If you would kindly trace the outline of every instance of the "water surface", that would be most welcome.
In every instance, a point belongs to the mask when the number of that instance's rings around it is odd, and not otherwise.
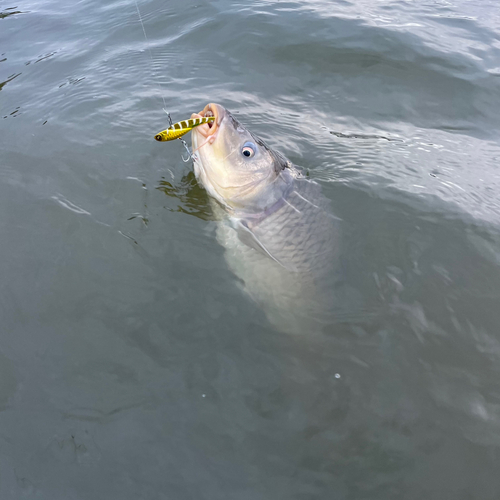
[[[0,498],[5,499],[81,500],[112,499],[410,499],[497,500],[500,496],[500,226],[500,143],[500,11],[495,0],[369,1],[139,1],[146,41],[134,1],[29,1],[0,3],[0,268],[2,277],[0,347]],[[194,181],[180,143],[157,144],[152,137],[167,124],[163,101],[176,121],[212,102],[220,103],[319,182],[343,226],[344,279],[368,307],[343,318],[322,334],[292,336],[274,329],[228,268],[215,237],[215,224],[206,193]]]

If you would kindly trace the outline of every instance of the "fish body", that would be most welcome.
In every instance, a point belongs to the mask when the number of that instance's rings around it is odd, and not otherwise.
[[[155,140],[162,142],[177,139],[181,137],[190,131],[195,127],[204,124],[210,123],[214,121],[214,117],[208,117],[202,117],[186,120],[181,121],[174,124],[166,130],[162,131],[155,135]]]
[[[260,139],[248,131],[222,106],[210,104],[201,113],[192,116],[197,117],[209,112],[216,116],[211,126],[204,125],[193,132],[193,149],[198,150],[193,168],[198,180],[218,203],[214,207],[220,215],[216,238],[225,248],[225,256],[230,268],[240,279],[246,292],[261,305],[272,324],[281,330],[296,333],[320,329],[330,321],[336,277],[340,238],[339,220],[331,214],[328,200],[323,196],[319,185],[305,178],[299,169],[281,154],[271,149]]]

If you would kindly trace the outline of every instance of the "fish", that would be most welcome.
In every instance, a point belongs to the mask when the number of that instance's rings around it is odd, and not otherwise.
[[[212,199],[218,222],[216,233],[217,240],[225,249],[225,257],[230,269],[239,279],[245,292],[261,306],[271,324],[279,330],[293,333],[319,331],[332,322],[332,313],[335,307],[335,289],[338,278],[337,268],[341,247],[341,233],[340,220],[331,212],[329,200],[322,194],[320,185],[306,178],[303,172],[281,153],[269,147],[264,141],[244,127],[229,111],[219,104],[210,103],[201,111],[192,115],[191,119],[202,119],[208,115],[214,120],[199,126],[192,131],[195,176]]]
[[[155,135],[155,140],[162,142],[177,139],[181,137],[186,134],[193,129],[193,128],[203,124],[209,123],[214,121],[214,117],[206,116],[208,117],[198,117],[198,118],[181,121],[174,124],[167,129],[160,132]]]

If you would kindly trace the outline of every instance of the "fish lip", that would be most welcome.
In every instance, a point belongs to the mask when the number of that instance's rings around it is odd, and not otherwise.
[[[208,103],[201,112],[192,114],[191,118],[198,118],[207,116],[207,112],[211,112],[215,118],[212,126],[205,124],[198,126],[195,130],[199,133],[206,138],[213,136],[217,133],[220,125],[225,115],[225,110],[222,106],[215,103]]]

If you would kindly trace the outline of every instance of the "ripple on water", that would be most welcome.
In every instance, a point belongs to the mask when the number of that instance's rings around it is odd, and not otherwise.
[[[187,1],[179,3],[148,0],[138,2],[147,36],[145,41],[134,0],[30,2],[14,9],[2,8],[0,72],[2,159],[0,163],[1,251],[0,419],[4,435],[0,455],[0,497],[97,498],[106,490],[112,498],[205,497],[421,499],[443,497],[497,500],[499,488],[497,452],[500,416],[498,391],[500,271],[499,186],[499,8],[488,0],[420,1]],[[163,100],[176,121],[212,102],[221,102],[246,126],[302,167],[322,188],[342,226],[342,277],[349,305],[360,305],[353,315],[347,305],[321,333],[293,337],[273,331],[260,307],[249,299],[224,260],[224,249],[217,243],[209,198],[182,159],[181,143],[158,144],[152,136],[166,125]]]

